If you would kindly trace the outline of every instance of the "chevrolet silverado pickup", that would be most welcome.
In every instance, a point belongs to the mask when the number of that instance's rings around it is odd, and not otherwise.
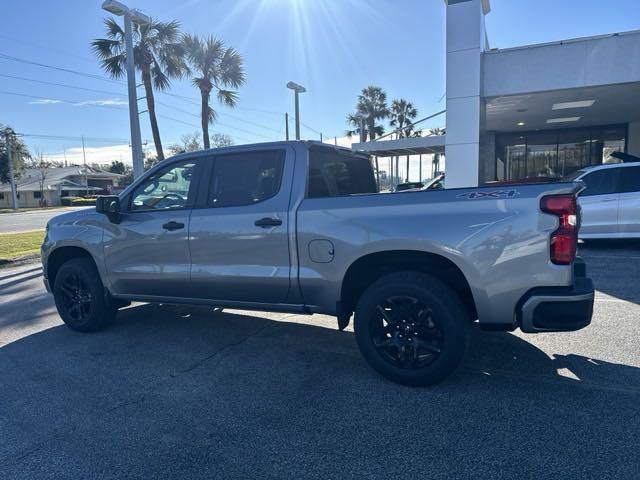
[[[106,327],[120,309],[133,301],[196,304],[225,308],[335,315],[340,330],[347,327],[352,317],[356,343],[369,365],[386,378],[407,385],[429,385],[446,378],[461,363],[474,321],[483,329],[511,331],[517,328],[528,333],[574,331],[590,324],[595,290],[576,251],[580,214],[575,198],[583,187],[579,182],[379,193],[370,157],[351,150],[314,142],[295,141],[230,147],[182,154],[163,161],[144,174],[118,196],[99,197],[95,208],[59,215],[48,223],[42,253],[46,287],[54,296],[59,315],[71,329],[87,332]]]

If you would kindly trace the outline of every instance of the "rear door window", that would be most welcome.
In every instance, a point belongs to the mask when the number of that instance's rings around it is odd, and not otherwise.
[[[361,194],[378,193],[375,177],[369,158],[364,156],[351,155],[327,149],[311,149],[309,155],[309,175],[307,193],[307,198],[317,198]]]
[[[582,196],[588,196],[610,194],[617,193],[618,189],[618,173],[620,169],[616,168],[610,168],[592,172],[586,175],[581,179],[586,185],[586,189],[582,192]]]
[[[635,192],[640,192],[640,167],[625,167],[623,168],[619,168],[621,174],[620,177],[620,193]]]
[[[255,151],[216,156],[210,183],[208,203],[208,207],[228,207],[250,205],[263,201],[276,195],[280,189],[283,171],[285,155],[284,151],[274,150],[270,151]]]

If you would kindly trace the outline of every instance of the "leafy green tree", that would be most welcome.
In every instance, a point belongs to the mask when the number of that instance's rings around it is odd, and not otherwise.
[[[186,56],[194,76],[192,80],[193,85],[199,89],[201,97],[201,118],[202,134],[205,149],[210,148],[209,126],[216,118],[216,111],[211,107],[210,102],[211,93],[215,91],[219,102],[229,107],[236,107],[238,100],[238,94],[236,90],[244,84],[246,80],[242,57],[236,50],[230,47],[226,47],[223,41],[211,36],[203,38],[185,33],[182,38]]]
[[[111,166],[110,164],[108,172],[124,175],[126,170],[126,168],[125,164],[121,161],[112,161]]]
[[[0,183],[10,183],[6,137],[5,132],[8,130],[11,136],[12,159],[14,174],[16,178],[20,177],[25,167],[25,162],[31,158],[31,156],[27,147],[23,140],[19,137],[14,135],[12,129],[1,124],[0,125]]]
[[[211,145],[217,148],[232,146],[234,145],[234,141],[230,135],[218,133],[213,133],[210,138]]]
[[[140,71],[145,92],[147,107],[158,161],[165,159],[156,115],[154,89],[161,91],[167,90],[170,85],[170,78],[181,78],[187,71],[184,59],[184,47],[180,39],[179,22],[173,21],[165,23],[153,20],[148,24],[134,24],[134,59],[136,68]],[[100,60],[102,68],[113,78],[123,78],[126,74],[126,51],[124,31],[115,19],[110,17],[104,20],[107,38],[95,39],[91,44],[94,52]]]

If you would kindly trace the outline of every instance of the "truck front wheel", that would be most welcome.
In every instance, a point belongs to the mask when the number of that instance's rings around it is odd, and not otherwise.
[[[398,272],[381,277],[364,292],[359,301],[355,312],[354,327],[356,339],[361,352],[371,367],[386,378],[403,385],[422,386],[438,383],[448,376],[460,365],[465,353],[469,337],[469,315],[455,291],[433,276],[415,272]]]
[[[90,332],[98,330],[109,324],[115,317],[117,309],[106,301],[104,294],[104,289],[97,270],[91,260],[83,258],[77,258],[68,261],[61,266],[55,277],[53,292],[56,306],[60,316],[67,326],[74,330],[84,332]]]

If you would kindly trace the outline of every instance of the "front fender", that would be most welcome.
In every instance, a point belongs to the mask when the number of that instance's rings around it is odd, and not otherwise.
[[[44,277],[48,280],[48,267],[49,259],[53,253],[60,250],[61,248],[70,247],[80,248],[88,253],[94,261],[102,282],[105,287],[109,289],[110,285],[104,261],[103,248],[103,229],[101,225],[82,222],[82,224],[63,224],[48,227],[46,233],[44,241],[41,248],[41,253]]]

